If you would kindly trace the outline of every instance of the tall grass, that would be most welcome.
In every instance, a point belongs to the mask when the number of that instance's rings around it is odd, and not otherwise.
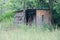
[[[20,24],[18,26],[14,26],[12,21],[8,21],[8,22],[2,22],[2,23],[0,23],[0,40],[59,40],[60,38],[59,38],[60,36],[59,36],[60,35],[59,33],[60,33],[60,31],[54,30],[54,31],[51,31],[48,28],[45,28],[46,26],[43,27],[40,27],[40,28],[37,27],[35,25],[29,26],[30,25]],[[57,33],[58,33],[58,34]],[[59,35],[58,35],[59,34]]]

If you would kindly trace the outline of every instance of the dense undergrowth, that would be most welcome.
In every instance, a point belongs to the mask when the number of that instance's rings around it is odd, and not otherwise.
[[[13,11],[9,11],[7,12],[6,12],[0,15],[0,22],[3,21],[11,20],[14,16],[14,15]]]
[[[6,21],[0,22],[0,40],[60,40],[59,36],[60,38],[59,34],[60,36],[59,32],[60,33],[60,31],[57,30],[57,28],[55,29],[54,30],[53,26],[45,25],[43,25],[39,27],[37,27],[33,24],[30,26],[31,25],[19,24],[16,26],[14,26],[13,21],[9,20],[11,21]],[[49,27],[50,27],[50,28],[49,29]]]

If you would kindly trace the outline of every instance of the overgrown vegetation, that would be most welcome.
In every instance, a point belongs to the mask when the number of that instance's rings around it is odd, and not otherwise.
[[[14,18],[14,14],[13,11],[9,11],[5,13],[0,15],[0,22],[4,20],[4,21],[8,20],[12,20],[10,19]]]
[[[54,31],[54,27],[53,29],[51,25],[51,27],[47,25],[46,25],[39,27],[34,26],[36,25],[29,26],[28,24],[28,26],[21,24],[17,25],[19,26],[14,26],[12,21],[5,22],[5,21],[1,23],[0,24],[0,40],[60,40],[59,36],[60,38],[59,34],[60,36],[59,32],[60,34],[60,31],[56,28]],[[52,28],[51,30],[49,29],[48,28],[48,27]]]

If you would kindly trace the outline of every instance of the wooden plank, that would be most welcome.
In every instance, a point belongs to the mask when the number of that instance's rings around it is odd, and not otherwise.
[[[51,18],[50,11],[48,10],[37,10],[36,13],[36,25],[40,26],[41,25],[44,23],[49,24],[51,23]],[[43,17],[42,16],[44,16],[44,20]],[[43,22],[42,20],[43,18]]]
[[[20,13],[16,13],[14,16],[14,23],[15,25],[24,23],[25,19],[25,13],[23,12],[18,12]]]

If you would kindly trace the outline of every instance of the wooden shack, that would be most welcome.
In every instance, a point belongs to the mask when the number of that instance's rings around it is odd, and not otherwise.
[[[30,24],[35,23],[37,25],[42,25],[43,23],[47,24],[51,24],[51,14],[49,9],[26,9],[28,10],[16,11],[15,10],[14,22],[17,23],[21,23]]]

